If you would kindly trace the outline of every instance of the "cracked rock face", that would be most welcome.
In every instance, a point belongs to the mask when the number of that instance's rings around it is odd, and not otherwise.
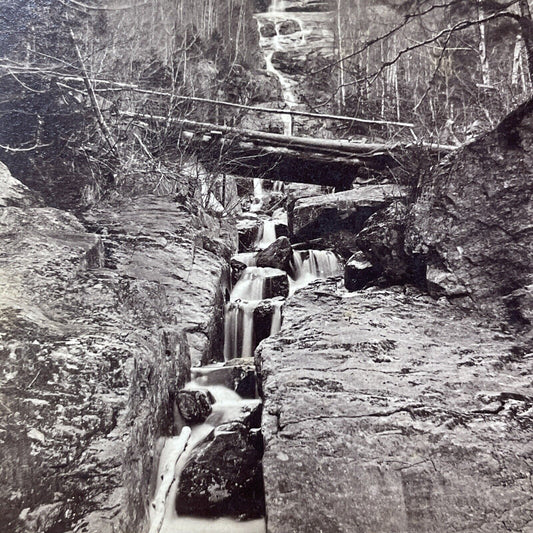
[[[433,276],[444,282],[430,284],[430,291],[434,286],[436,294],[446,293],[456,297],[458,293],[467,294],[477,308],[499,318],[503,316],[530,324],[528,307],[510,296],[515,291],[522,289],[528,291],[533,263],[533,211],[531,182],[533,177],[533,100],[528,102],[506,117],[497,128],[462,148],[445,161],[433,175],[427,175],[421,185],[420,194],[412,214],[412,221],[408,228],[406,238],[408,252],[425,255]]]
[[[371,289],[340,296],[332,282],[320,282],[296,293],[284,307],[284,323],[280,334],[264,341],[256,351],[256,364],[260,370],[264,401],[263,428],[265,451],[263,461],[269,533],[320,531],[370,533],[446,533],[454,531],[527,532],[533,522],[531,479],[533,459],[533,389],[530,378],[531,364],[526,348],[513,335],[494,330],[441,300],[437,302],[411,288]]]
[[[5,207],[0,210],[0,236],[2,243],[0,258],[0,447],[0,499],[1,503],[0,532],[35,533],[72,530],[99,533],[141,531],[156,438],[171,433],[173,400],[188,376],[191,356],[201,358],[212,351],[207,335],[218,330],[213,311],[222,300],[219,284],[226,274],[223,261],[188,238],[203,226],[179,211],[174,203],[155,198],[139,198],[131,205],[93,212],[91,232],[69,213],[46,207],[29,207],[17,196],[18,207]]]

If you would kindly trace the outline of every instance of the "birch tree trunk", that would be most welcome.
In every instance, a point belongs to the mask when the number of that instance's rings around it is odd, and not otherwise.
[[[490,74],[490,70],[488,62],[487,51],[486,30],[486,26],[484,22],[479,22],[479,50],[480,62],[482,77],[482,82],[483,86],[490,87],[491,83]],[[481,21],[485,18],[485,14],[482,6],[480,1],[478,0],[478,20]]]
[[[339,95],[339,113],[343,113],[345,108],[346,98],[346,92],[344,70],[344,65],[342,59],[344,54],[343,47],[342,37],[341,16],[341,11],[342,7],[341,0],[337,0],[337,28],[338,44],[337,48],[339,63],[339,88],[340,86]]]

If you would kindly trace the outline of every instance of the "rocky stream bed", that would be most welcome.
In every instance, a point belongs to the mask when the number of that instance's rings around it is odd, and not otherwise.
[[[291,533],[533,533],[533,523],[532,240],[533,101],[528,101],[496,128],[455,152],[427,173],[403,184],[355,179],[351,190],[334,192],[315,186],[260,184],[239,187],[256,195],[245,200],[255,212],[226,216],[180,204],[176,199],[147,194],[99,206],[77,215],[50,207],[0,165],[0,497],[2,533],[170,533],[204,531]],[[325,3],[286,1],[257,16],[268,78],[276,78],[288,110],[299,107],[308,89],[300,78],[302,65],[319,64],[331,43]],[[286,133],[292,128],[330,135],[324,125],[305,120],[295,126],[286,115],[271,129]]]

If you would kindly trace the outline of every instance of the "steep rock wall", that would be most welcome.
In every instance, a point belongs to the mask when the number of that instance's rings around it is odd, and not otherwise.
[[[470,303],[483,312],[499,318],[504,317],[530,323],[533,252],[533,206],[531,202],[533,171],[533,99],[506,117],[497,128],[460,149],[446,160],[432,173],[425,176],[420,185],[419,192],[406,233],[406,249],[411,254],[419,254],[425,257],[428,264],[429,290],[436,295],[466,295]]]
[[[134,199],[133,203],[92,212],[89,216],[92,233],[69,213],[46,207],[15,207],[5,207],[0,210],[0,236],[3,244],[0,259],[0,410],[2,417],[0,432],[0,477],[0,530],[14,532],[84,531],[97,533],[141,531],[150,494],[150,480],[157,437],[172,434],[173,397],[189,376],[191,357],[195,360],[216,356],[207,336],[222,326],[216,312],[223,298],[221,284],[227,277],[227,261],[206,248],[222,253],[228,237],[218,226],[207,233],[204,222],[167,200],[147,197]]]

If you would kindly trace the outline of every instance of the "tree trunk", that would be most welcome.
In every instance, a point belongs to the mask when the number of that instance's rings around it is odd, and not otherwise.
[[[533,80],[533,22],[528,0],[519,0],[520,14],[520,24],[522,36],[528,60],[528,69],[531,77]]]
[[[337,0],[337,31],[338,43],[337,49],[339,64],[339,87],[340,85],[338,104],[339,114],[343,113],[345,109],[346,98],[345,95],[346,91],[345,82],[344,69],[344,65],[342,60],[344,53],[342,45],[342,36],[341,13],[342,6],[341,5],[341,0]]]
[[[483,86],[490,87],[491,83],[490,74],[490,70],[488,62],[487,52],[486,31],[486,27],[484,22],[480,21],[484,19],[485,15],[482,5],[478,1],[478,20],[480,20],[479,27],[479,51]]]

